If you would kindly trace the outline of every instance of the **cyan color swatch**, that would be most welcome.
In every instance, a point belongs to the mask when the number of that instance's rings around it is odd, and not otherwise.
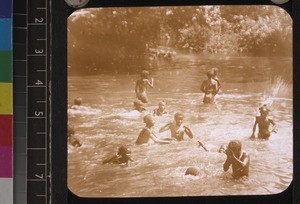
[[[11,51],[12,49],[12,20],[8,18],[0,18],[0,50],[3,51]]]

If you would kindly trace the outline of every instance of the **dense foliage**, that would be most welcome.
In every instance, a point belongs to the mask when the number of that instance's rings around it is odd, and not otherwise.
[[[163,7],[141,8],[125,8],[85,9],[77,11],[70,16],[68,22],[68,48],[69,66],[73,72],[77,71],[92,72],[122,72],[141,68],[149,64],[149,60],[156,60],[152,52],[156,54],[170,50],[176,50],[176,52],[201,53],[230,55],[279,56],[291,56],[292,38],[292,22],[290,17],[284,10],[274,6],[199,6],[195,7]]]

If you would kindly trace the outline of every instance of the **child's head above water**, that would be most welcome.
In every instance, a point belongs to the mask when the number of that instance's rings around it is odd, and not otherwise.
[[[133,103],[135,109],[139,111],[143,111],[146,110],[142,102],[138,100],[135,100]]]
[[[148,78],[149,74],[150,73],[146,70],[143,70],[141,73],[141,77],[144,78]]]
[[[174,116],[175,121],[177,125],[181,125],[183,121],[184,117],[184,116],[181,112],[177,112]]]
[[[145,125],[154,125],[154,120],[151,114],[146,114],[148,115],[144,116],[143,120],[145,121],[143,122],[147,124]]]
[[[159,102],[158,106],[160,109],[164,109],[165,107],[165,103],[166,102],[163,101]]]
[[[177,112],[178,113],[175,113],[174,117],[175,121],[177,119],[183,119],[184,117],[184,116],[181,112]]]
[[[78,106],[82,105],[82,98],[80,97],[78,97],[74,99],[74,105],[78,105]]]
[[[118,154],[120,156],[124,156],[130,154],[131,154],[131,150],[128,148],[124,146],[120,146],[118,149],[117,155]]]
[[[230,141],[228,145],[228,149],[232,150],[234,153],[237,153],[241,151],[242,145],[240,141],[238,140],[233,140],[231,141]]]
[[[214,71],[213,70],[209,70],[207,73],[207,77],[210,78],[214,77]]]
[[[211,68],[211,70],[214,76],[218,75],[219,71],[219,69],[215,67]]]
[[[268,115],[268,114],[270,111],[270,109],[268,109],[267,105],[263,105],[263,106],[259,108],[260,114],[263,115]]]
[[[141,101],[137,100],[136,100],[133,102],[134,106],[135,107],[139,107],[143,105]]]

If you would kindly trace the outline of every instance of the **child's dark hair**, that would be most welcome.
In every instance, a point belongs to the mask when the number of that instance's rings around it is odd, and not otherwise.
[[[210,78],[212,78],[214,75],[214,71],[210,70],[207,72],[207,77]]]
[[[174,119],[180,118],[184,118],[184,116],[181,112],[177,112],[176,114],[175,112]]]
[[[141,77],[146,78],[148,77],[149,73],[147,70],[143,70],[141,73]]]
[[[242,146],[241,142],[238,140],[233,140],[231,141],[230,141],[228,145],[228,149],[235,150],[241,150]]]
[[[259,108],[260,113],[267,112],[265,113],[269,113],[270,112],[270,108],[269,110],[266,104],[265,104]]]

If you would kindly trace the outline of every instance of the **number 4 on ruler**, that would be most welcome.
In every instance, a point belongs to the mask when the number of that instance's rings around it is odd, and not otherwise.
[[[43,82],[39,81],[41,80],[36,80],[38,81],[34,84],[39,85],[43,85]]]

